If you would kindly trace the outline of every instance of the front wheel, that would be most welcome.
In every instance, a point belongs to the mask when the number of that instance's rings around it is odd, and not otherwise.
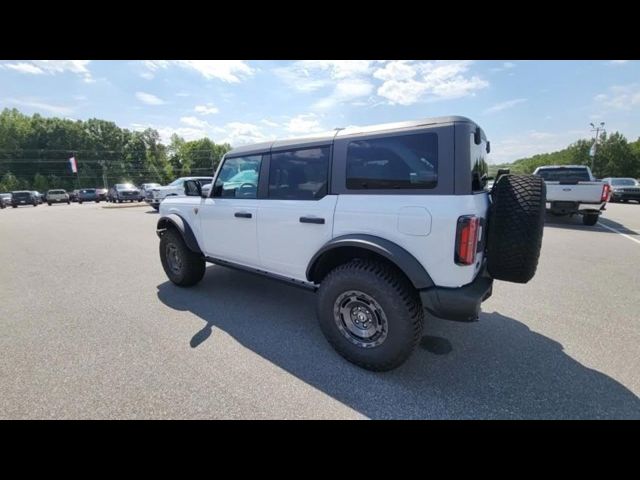
[[[356,259],[335,268],[321,283],[318,295],[317,312],[321,329],[329,342],[337,352],[349,361],[368,370],[385,371],[396,368],[408,359],[422,336],[424,314],[417,292],[404,276],[392,267],[380,262]]]
[[[169,279],[176,285],[185,287],[195,285],[203,278],[206,266],[204,258],[200,255],[195,253],[188,248],[179,232],[172,228],[168,230],[162,235],[159,248],[162,265]]]
[[[598,222],[599,216],[598,214],[584,214],[582,218],[583,224],[588,226],[592,226],[596,224]]]

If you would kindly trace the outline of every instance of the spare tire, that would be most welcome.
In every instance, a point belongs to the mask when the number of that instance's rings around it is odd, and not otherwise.
[[[491,190],[491,205],[489,211],[487,247],[487,266],[489,274],[495,279],[517,283],[527,283],[535,275],[541,248],[544,223],[546,199],[546,187],[542,178],[534,175],[502,175]]]

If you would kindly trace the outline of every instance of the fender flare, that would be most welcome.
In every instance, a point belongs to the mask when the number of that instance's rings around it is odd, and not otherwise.
[[[409,279],[415,288],[419,290],[434,287],[434,283],[428,273],[418,260],[410,253],[402,247],[391,241],[371,235],[361,234],[353,234],[336,237],[328,242],[313,256],[308,265],[306,272],[306,279],[313,282],[316,277],[316,269],[326,254],[337,249],[345,247],[355,247],[365,249],[380,255],[396,265]]]
[[[188,248],[195,253],[202,254],[203,253],[198,244],[195,236],[188,222],[178,214],[172,213],[159,219],[157,223],[157,233],[160,238],[166,229],[172,226],[180,233]]]

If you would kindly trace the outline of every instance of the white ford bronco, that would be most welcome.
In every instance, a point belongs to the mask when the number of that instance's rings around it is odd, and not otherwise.
[[[161,204],[157,228],[160,258],[165,272],[174,284],[184,287],[198,283],[204,276],[206,262],[260,274],[317,292],[317,313],[322,331],[333,347],[348,360],[369,370],[391,370],[406,361],[422,337],[425,315],[460,321],[476,321],[481,303],[491,295],[493,279],[525,283],[535,275],[541,246],[545,207],[545,186],[541,177],[501,174],[489,192],[486,157],[491,148],[481,128],[465,117],[445,117],[426,120],[339,130],[327,137],[277,141],[241,147],[226,153],[217,169],[212,188],[205,191],[197,181],[186,181],[184,197],[166,198]]]

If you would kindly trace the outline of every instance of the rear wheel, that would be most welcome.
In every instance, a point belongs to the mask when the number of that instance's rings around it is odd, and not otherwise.
[[[175,284],[179,286],[191,286],[196,284],[201,280],[204,275],[206,266],[204,258],[200,255],[193,252],[188,248],[179,232],[173,228],[165,232],[161,238],[160,245],[160,255],[162,264],[165,272],[170,280]]]
[[[321,283],[318,295],[317,312],[321,329],[329,342],[337,352],[349,361],[363,368],[375,371],[386,371],[398,367],[411,355],[422,335],[424,313],[416,290],[400,272],[383,263],[367,260],[356,259],[333,269]]]
[[[582,218],[583,224],[588,226],[592,226],[596,224],[598,222],[599,216],[598,214],[584,214]]]
[[[51,206],[52,205],[51,202],[47,202],[48,206]]]

